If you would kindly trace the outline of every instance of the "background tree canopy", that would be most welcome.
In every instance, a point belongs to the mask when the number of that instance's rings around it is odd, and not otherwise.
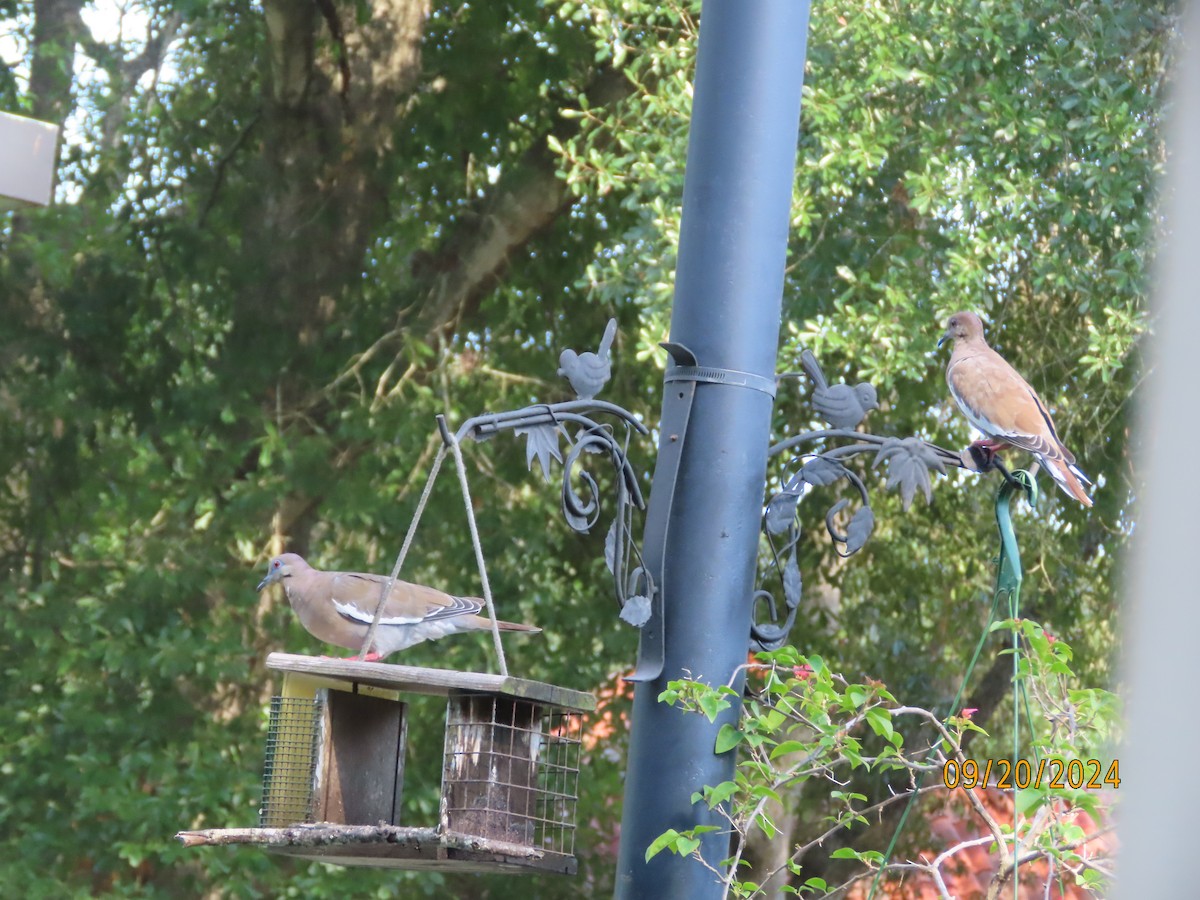
[[[0,703],[0,883],[27,896],[392,896],[571,896],[610,893],[624,735],[619,728],[590,757],[583,795],[580,879],[478,878],[331,869],[242,850],[183,851],[169,837],[179,828],[253,824],[257,806],[268,651],[324,652],[273,594],[252,593],[268,556],[290,548],[326,568],[389,569],[437,445],[433,422],[570,396],[554,369],[560,348],[594,346],[611,314],[622,323],[607,397],[656,422],[671,294],[699,4],[545,0],[322,2],[6,0],[0,35],[0,108],[66,124],[55,207],[0,217],[0,650],[6,687]],[[1031,612],[1073,643],[1082,675],[1106,684],[1114,645],[1114,587],[1136,487],[1127,422],[1139,377],[1168,54],[1177,11],[1168,1],[884,2],[813,9],[779,367],[795,370],[801,346],[814,349],[831,375],[874,380],[883,402],[868,426],[963,447],[968,427],[951,409],[934,346],[945,314],[967,307],[990,317],[990,337],[1052,404],[1066,441],[1099,485],[1090,513],[1044,487],[1047,503],[1020,521]],[[991,479],[951,475],[906,515],[875,472],[877,534],[847,565],[814,527],[801,547],[807,595],[792,641],[846,671],[884,679],[906,702],[934,704],[951,696],[985,616],[995,550]],[[541,623],[543,636],[509,643],[513,672],[584,689],[607,685],[632,663],[637,635],[617,621],[598,534],[580,539],[561,522],[556,491],[526,472],[523,446],[506,438],[467,449],[493,587],[504,618]],[[441,479],[404,576],[469,594],[479,587],[453,480]],[[487,638],[467,636],[408,650],[404,662],[466,668],[488,666]],[[779,438],[811,426],[801,388],[785,380],[776,412]],[[984,672],[971,704],[989,715],[1001,691]],[[412,805],[435,818],[436,775]],[[818,807],[816,798],[797,798],[800,834]],[[633,448],[647,471],[653,446]]]

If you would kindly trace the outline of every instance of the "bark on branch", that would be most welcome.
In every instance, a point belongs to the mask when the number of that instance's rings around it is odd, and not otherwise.
[[[232,845],[257,845],[267,847],[316,847],[386,843],[413,846],[429,845],[462,850],[490,853],[516,858],[539,859],[546,855],[540,849],[515,843],[432,829],[379,825],[375,826],[317,823],[278,828],[228,828],[178,832],[175,837],[185,847]]]

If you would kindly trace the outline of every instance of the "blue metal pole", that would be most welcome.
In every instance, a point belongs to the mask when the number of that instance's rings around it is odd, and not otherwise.
[[[809,0],[708,0],[703,5],[670,341],[692,352],[676,351],[664,391],[664,421],[647,522],[646,546],[661,544],[661,567],[650,569],[663,593],[660,612],[644,633],[639,670],[646,679],[636,690],[615,897],[621,900],[703,900],[723,895],[721,881],[697,861],[663,852],[647,863],[645,849],[665,830],[727,824],[719,814],[691,801],[692,793],[733,778],[734,754],[714,754],[715,737],[723,721],[736,722],[737,708],[714,723],[656,702],[669,680],[690,676],[714,685],[729,682],[747,655],[760,520],[765,485],[784,274],[809,13]],[[713,833],[703,838],[700,853],[715,868],[729,855],[729,836]],[[658,640],[658,658],[647,646]],[[688,404],[683,416],[673,404]]]

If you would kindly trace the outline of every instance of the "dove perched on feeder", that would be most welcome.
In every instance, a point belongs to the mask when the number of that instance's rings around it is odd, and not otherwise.
[[[946,371],[946,377],[952,396],[966,417],[986,438],[971,445],[969,452],[986,465],[992,462],[997,451],[1012,445],[1030,452],[1047,470],[1061,489],[1088,508],[1093,504],[1083,486],[1092,482],[1075,463],[1075,458],[1058,437],[1052,418],[1038,394],[1007,362],[985,342],[982,320],[974,312],[958,312],[948,319],[939,347],[947,340],[953,340],[954,346]]]
[[[258,585],[257,592],[274,583],[281,583],[289,603],[306,629],[319,640],[355,651],[360,650],[387,581],[387,576],[350,572],[331,572],[314,569],[298,554],[286,553],[270,560],[267,574]],[[433,588],[397,580],[393,584],[371,646],[364,660],[374,661],[426,640],[432,640],[460,632],[490,630],[493,621],[478,614],[484,606],[484,600],[452,596]],[[542,629],[526,625],[499,621],[495,623],[501,631],[536,633]]]
[[[616,333],[617,324],[616,319],[610,319],[607,325],[597,352],[586,351],[582,353],[569,349],[562,351],[559,360],[558,375],[566,377],[580,400],[589,400],[595,397],[611,377],[611,364],[609,352]]]
[[[863,382],[853,386],[845,383],[829,384],[814,354],[806,349],[801,352],[800,365],[813,383],[811,403],[820,416],[836,428],[854,428],[862,421],[870,410],[878,407],[876,390],[871,384]]]

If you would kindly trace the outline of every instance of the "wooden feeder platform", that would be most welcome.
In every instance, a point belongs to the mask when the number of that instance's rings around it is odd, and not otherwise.
[[[186,846],[254,844],[272,852],[342,865],[473,872],[575,873],[574,831],[582,713],[596,709],[592,694],[539,682],[500,675],[275,653],[269,655],[266,668],[284,673],[283,697],[273,698],[260,827],[181,831],[175,836]],[[440,821],[436,827],[409,827],[399,822],[407,740],[407,708],[401,697],[412,694],[448,698]]]
[[[404,693],[444,696],[455,690],[500,694],[516,698],[539,701],[579,711],[593,711],[596,706],[595,697],[591,694],[541,682],[494,674],[430,668],[283,653],[269,654],[266,665],[269,670],[293,673],[350,684],[368,685]]]

